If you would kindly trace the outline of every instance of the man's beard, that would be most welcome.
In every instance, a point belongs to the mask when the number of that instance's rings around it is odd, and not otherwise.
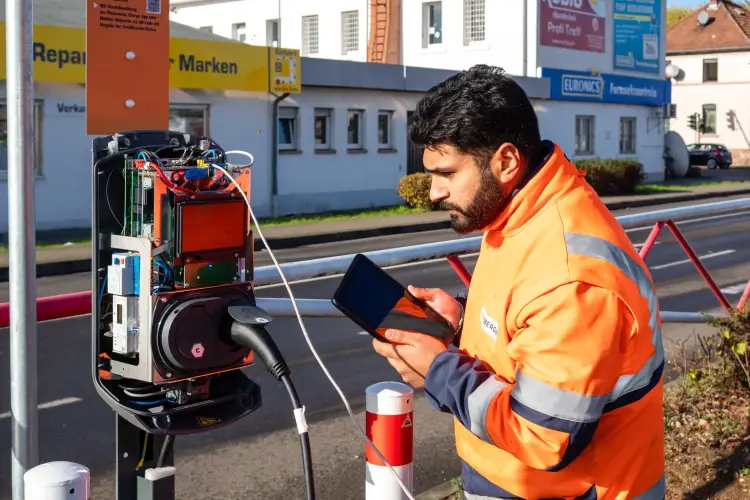
[[[481,169],[482,174],[478,191],[467,208],[462,208],[444,201],[439,204],[441,210],[451,210],[457,213],[451,213],[451,227],[457,234],[467,234],[485,227],[492,223],[499,215],[504,203],[505,198],[492,173],[487,169]]]

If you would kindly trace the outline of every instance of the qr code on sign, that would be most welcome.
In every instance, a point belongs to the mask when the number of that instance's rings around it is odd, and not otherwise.
[[[643,60],[654,60],[658,59],[659,50],[658,43],[658,35],[652,34],[648,34],[643,36]]]
[[[147,5],[146,12],[150,14],[161,14],[161,0],[145,0],[147,1]]]

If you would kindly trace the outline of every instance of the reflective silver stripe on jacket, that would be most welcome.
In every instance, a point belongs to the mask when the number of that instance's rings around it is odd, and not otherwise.
[[[565,233],[568,255],[582,255],[603,260],[615,266],[636,284],[642,297],[647,301],[650,313],[649,326],[652,332],[652,343],[654,347],[654,353],[636,373],[620,376],[611,392],[600,396],[589,396],[558,388],[519,372],[511,396],[524,405],[549,416],[582,423],[597,421],[605,405],[648,385],[653,375],[664,360],[663,344],[659,322],[658,298],[647,274],[640,265],[622,250],[612,243],[597,237],[575,233]]]
[[[486,418],[488,406],[498,392],[508,385],[494,376],[487,379],[468,396],[467,400],[467,404],[470,422],[470,431],[476,436],[488,443],[492,442],[486,429]]]

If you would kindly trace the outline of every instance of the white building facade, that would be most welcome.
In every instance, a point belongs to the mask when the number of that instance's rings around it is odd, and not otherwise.
[[[750,107],[746,103],[750,94],[750,11],[732,3],[716,1],[671,28],[667,61],[681,70],[673,85],[672,95],[677,111],[675,119],[670,120],[670,129],[679,133],[687,144],[696,143],[722,144],[732,152],[733,165],[744,166],[750,165]],[[689,126],[690,115],[697,115],[698,131]],[[702,24],[696,20],[701,12],[705,12]]]
[[[663,152],[671,84],[664,78],[665,58],[666,5],[660,0],[439,0],[330,0],[322,3],[305,0],[172,0],[173,20],[218,34],[256,44],[276,44],[275,33],[280,33],[282,45],[299,49],[307,58],[360,61],[368,60],[368,40],[377,38],[368,21],[373,14],[385,18],[384,9],[398,9],[400,23],[390,23],[385,31],[398,31],[398,61],[408,67],[461,70],[480,63],[501,66],[511,75],[549,78],[551,100],[537,104],[543,134],[563,147],[572,159],[597,158],[635,158],[642,161],[648,182],[658,182],[664,179]],[[242,34],[231,26],[242,25]]]
[[[172,0],[170,4],[171,10],[171,20],[225,37],[249,44],[298,49],[303,57],[316,57],[365,62],[368,37],[368,22],[369,0],[327,0],[320,2],[297,0]]]

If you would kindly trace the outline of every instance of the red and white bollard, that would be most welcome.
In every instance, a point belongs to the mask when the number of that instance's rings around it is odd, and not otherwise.
[[[382,382],[369,386],[366,390],[366,434],[368,438],[392,467],[411,494],[413,487],[413,391],[410,386],[397,382]],[[370,446],[366,442],[366,500],[408,500],[393,474]]]

